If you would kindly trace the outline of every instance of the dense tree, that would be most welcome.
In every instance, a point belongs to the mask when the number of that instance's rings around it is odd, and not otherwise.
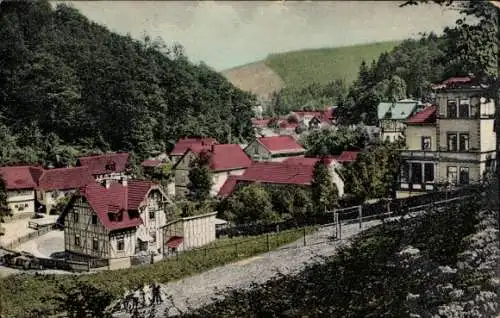
[[[7,200],[7,191],[5,182],[4,178],[0,175],[0,222],[3,222],[5,216],[10,216],[12,212],[11,211],[8,205]]]
[[[325,160],[321,159],[315,164],[314,168],[313,179],[311,185],[312,201],[314,209],[317,214],[322,214],[336,207],[338,199],[338,190],[336,186],[332,181],[332,177]]]
[[[397,183],[401,161],[400,150],[404,146],[402,142],[394,143],[384,142],[359,154],[355,162],[346,167],[343,172],[346,179],[346,192],[352,195],[360,201],[364,201],[365,199],[389,197],[394,195],[394,190]]]
[[[326,129],[314,131],[304,136],[301,142],[307,150],[307,154],[311,156],[332,155],[338,155],[343,151],[363,148],[365,145],[365,137],[360,129],[353,129],[343,126],[336,129]]]
[[[54,9],[49,2],[44,1],[0,1],[0,8],[0,99],[0,139],[6,142],[0,157],[1,163],[12,163],[22,159],[27,163],[39,163],[63,166],[73,155],[91,150],[110,151],[133,151],[141,161],[153,152],[166,151],[180,136],[196,134],[212,136],[223,142],[227,141],[240,142],[253,136],[251,119],[255,97],[234,87],[221,75],[204,64],[194,65],[186,57],[181,46],[166,47],[161,40],[153,40],[146,36],[140,41],[113,33],[104,27],[90,21],[75,9],[65,4],[60,4]],[[46,147],[44,141],[51,134],[57,137],[57,147]]]
[[[311,218],[314,214],[314,208],[311,200],[311,196],[309,192],[303,189],[295,187],[294,189],[290,207],[290,215],[298,224],[302,224]]]
[[[59,306],[61,311],[67,314],[68,317],[73,318],[82,318],[101,317],[105,318],[112,317],[111,312],[105,310],[111,303],[113,299],[112,295],[94,286],[80,281],[76,285],[71,288],[61,285],[59,289],[60,294],[50,301],[56,302]]]
[[[251,184],[237,189],[228,200],[227,205],[226,217],[235,222],[240,224],[253,223],[267,223],[279,220],[279,216],[273,209],[270,196],[264,187],[258,184]]]
[[[202,151],[197,157],[190,165],[188,176],[189,180],[188,187],[189,191],[189,199],[196,201],[203,201],[208,199],[213,183],[212,173],[209,166],[210,158],[210,152]]]

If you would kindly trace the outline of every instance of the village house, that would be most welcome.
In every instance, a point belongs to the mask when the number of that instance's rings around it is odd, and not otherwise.
[[[378,117],[380,129],[380,136],[382,140],[393,142],[405,137],[406,122],[409,117],[420,109],[424,107],[424,105],[417,101],[409,99],[405,99],[394,103],[381,102],[378,106]]]
[[[182,138],[178,140],[173,149],[170,153],[170,158],[171,162],[175,165],[179,160],[186,152],[189,148],[194,147],[209,147],[214,144],[219,144],[217,140],[213,138],[207,137],[191,137],[187,138]]]
[[[108,260],[121,258],[125,263],[129,262],[128,257],[143,253],[163,253],[163,227],[170,221],[174,219],[173,210],[168,207],[171,203],[159,186],[150,181],[140,180],[129,180],[125,178],[120,182],[104,185],[94,184],[88,185],[78,191],[73,195],[62,216],[64,227],[65,250],[70,257],[80,259],[101,259]],[[125,268],[131,264],[122,264]]]
[[[181,198],[186,196],[188,192],[189,176],[189,172],[191,164],[202,152],[209,156],[209,167],[212,172],[213,184],[210,193],[214,197],[230,175],[241,175],[252,163],[250,159],[241,148],[238,144],[213,144],[210,146],[191,146],[177,162],[173,168],[175,172],[175,188],[176,196]]]
[[[13,218],[21,218],[33,216],[35,212],[36,199],[35,190],[36,189],[38,180],[43,173],[43,169],[41,168],[29,166],[9,166],[9,167],[0,167],[0,173],[5,183],[7,194],[7,204],[11,211]]]
[[[237,187],[247,184],[256,183],[278,186],[282,186],[289,185],[301,187],[305,189],[309,189],[313,179],[315,165],[319,158],[310,158],[299,157],[295,158],[290,158],[282,162],[255,162],[240,176],[232,176],[226,180],[225,184],[221,188],[217,195],[218,197],[223,198],[230,196]],[[339,197],[344,195],[344,181],[342,177],[339,173],[339,163],[330,158],[325,158],[326,162],[332,177],[332,181],[336,186],[338,191]]]
[[[100,155],[81,157],[77,159],[76,166],[86,166],[97,182],[111,182],[120,180],[127,175],[126,170],[130,154],[126,152],[119,153],[108,153]]]
[[[432,184],[443,184],[462,185],[480,181],[487,172],[493,171],[496,159],[496,137],[494,133],[494,124],[495,108],[494,101],[487,97],[486,86],[477,82],[473,77],[451,78],[433,87],[436,91],[436,103],[435,114],[432,116],[432,108],[427,108],[412,119],[409,135],[413,135],[407,143],[408,150],[402,151],[402,156],[406,161],[402,168],[401,189],[420,190],[432,190]]]
[[[243,151],[254,160],[265,161],[282,161],[288,157],[305,155],[306,150],[291,136],[284,135],[284,136],[263,137],[257,138],[249,143],[247,147]]]
[[[87,167],[72,167],[70,168],[61,168],[44,170],[38,181],[36,189],[36,199],[44,208],[46,213],[50,213],[55,207],[61,199],[73,194],[76,190],[89,184],[95,183],[94,179]]]
[[[295,111],[291,112],[289,116],[295,116],[298,123],[304,125],[307,129],[312,130],[327,127],[335,123],[335,113],[336,107],[329,107],[324,110],[314,111]]]

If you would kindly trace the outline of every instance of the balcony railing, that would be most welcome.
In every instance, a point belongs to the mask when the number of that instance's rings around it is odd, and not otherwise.
[[[470,161],[479,160],[480,153],[474,152],[463,152],[431,151],[407,150],[401,151],[401,156],[404,158],[418,159],[431,160],[435,160],[439,159],[444,160],[457,160]]]

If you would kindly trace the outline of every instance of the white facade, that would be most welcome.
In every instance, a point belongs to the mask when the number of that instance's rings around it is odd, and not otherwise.
[[[48,214],[51,210],[51,209],[55,207],[59,201],[60,200],[75,193],[76,190],[71,190],[37,190],[36,193],[36,198],[40,204],[44,205],[46,207],[46,211]]]
[[[19,217],[31,215],[35,214],[35,191],[32,189],[23,189],[19,190],[7,190],[7,203],[12,213],[14,218]]]
[[[224,171],[218,172],[214,172],[212,176],[213,180],[213,184],[210,193],[211,196],[216,196],[217,194],[228,178],[229,176],[234,175],[241,175],[247,170],[245,169],[238,169],[236,170]]]
[[[176,247],[176,251],[184,251],[200,247],[208,244],[216,240],[215,229],[217,212],[178,219],[169,223],[164,228],[165,246],[165,250],[167,253],[167,243],[170,238],[175,237],[182,237],[182,243]]]

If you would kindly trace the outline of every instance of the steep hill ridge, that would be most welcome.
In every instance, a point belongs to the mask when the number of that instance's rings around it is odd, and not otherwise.
[[[264,98],[273,92],[284,87],[304,87],[313,82],[326,83],[338,79],[343,79],[350,84],[356,77],[362,60],[370,62],[379,57],[382,53],[390,51],[402,41],[390,41],[331,48],[309,49],[282,53],[270,54],[266,59],[226,70],[221,72],[232,84],[243,90],[252,92]]]

